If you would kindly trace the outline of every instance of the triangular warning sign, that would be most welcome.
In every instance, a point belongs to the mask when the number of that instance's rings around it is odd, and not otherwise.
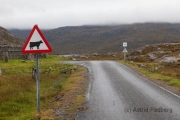
[[[22,49],[22,53],[41,53],[52,52],[52,49],[45,38],[40,30],[37,25],[35,25],[30,33],[30,36],[29,34],[28,38],[25,43],[23,48]]]
[[[124,48],[123,52],[126,53],[124,52],[128,52],[126,48]]]

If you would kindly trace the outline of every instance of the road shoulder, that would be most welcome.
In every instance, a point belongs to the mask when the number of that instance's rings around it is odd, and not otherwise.
[[[81,111],[87,109],[87,107],[82,105],[86,99],[86,94],[89,83],[88,80],[88,73],[86,69],[87,68],[79,67],[78,66],[78,71],[73,72],[71,76],[68,78],[67,83],[64,87],[62,91],[58,92],[58,93],[55,97],[54,95],[54,99],[50,101],[49,102],[48,108],[42,111],[41,115],[41,119],[51,120],[52,119],[63,119],[74,120],[77,115],[78,111]]]
[[[141,76],[151,81],[161,87],[179,96],[180,96],[180,88],[170,85],[169,82],[165,81],[164,81],[161,79],[156,78],[152,78],[151,76],[144,74],[141,70],[136,67],[131,65],[128,63],[122,62],[124,63],[120,62],[122,64],[131,69]]]

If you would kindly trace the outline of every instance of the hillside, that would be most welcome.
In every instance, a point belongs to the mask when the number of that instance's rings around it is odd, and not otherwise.
[[[9,31],[2,27],[0,27],[0,45],[7,45],[13,47],[18,46],[22,46],[23,42],[23,40],[10,33]]]
[[[126,60],[137,62],[143,62],[147,63],[148,62],[165,63],[171,63],[180,62],[180,43],[163,43],[161,44],[147,45],[143,47],[138,49],[139,50],[134,51],[128,55],[128,59]]]
[[[82,26],[66,27],[62,27],[54,29],[48,30],[42,30],[43,33],[46,38],[49,42],[53,49],[54,53],[66,54],[69,53],[92,53],[96,52],[101,53],[117,53],[122,52],[123,48],[122,46],[122,42],[126,41],[128,44],[127,50],[130,51],[137,48],[141,47],[145,45],[160,43],[176,42],[180,41],[180,24],[160,23],[145,23],[139,24],[141,23],[137,24],[129,24],[125,25],[109,26]],[[12,33],[18,36],[26,39],[30,31],[31,30],[10,30]]]

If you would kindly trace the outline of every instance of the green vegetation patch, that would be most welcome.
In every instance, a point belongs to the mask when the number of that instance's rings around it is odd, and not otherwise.
[[[163,64],[150,62],[148,63],[141,63],[133,62],[129,62],[119,61],[122,63],[128,66],[129,66],[134,69],[138,70],[140,73],[141,74],[145,75],[147,78],[159,80],[164,81],[168,83],[168,85],[173,86],[179,88],[180,88],[180,82],[179,75],[178,73],[179,69],[174,69],[174,64],[170,65],[169,65],[162,63]],[[175,63],[176,68],[178,67],[179,63]]]
[[[3,62],[4,61],[0,61],[0,66],[2,70],[2,74],[0,77],[0,120],[21,120],[36,119],[35,114],[37,113],[36,100],[36,81],[32,76],[32,68],[36,68],[36,64],[35,60],[28,60],[24,62],[20,60],[9,60],[8,64]],[[69,60],[64,58],[60,58],[56,56],[52,56],[48,55],[47,58],[43,58],[39,60],[40,64],[39,66],[40,68],[40,88],[41,110],[42,108],[47,106],[47,104],[48,100],[57,94],[57,93],[61,91],[64,85],[71,74],[69,72],[65,74],[61,74],[61,70],[65,68],[70,69],[74,66],[70,65],[63,65],[59,64],[60,61]]]

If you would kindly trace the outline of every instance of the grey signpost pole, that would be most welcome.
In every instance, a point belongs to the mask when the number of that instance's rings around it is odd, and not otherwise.
[[[39,67],[39,54],[36,54],[36,81],[37,95],[37,110],[39,114],[40,112],[40,80]]]
[[[39,54],[42,53],[52,52],[52,49],[45,38],[40,30],[36,24],[31,31],[31,32],[28,37],[28,38],[25,43],[22,49],[22,53],[27,54],[28,52],[28,54],[32,53],[36,53],[36,81],[37,97],[37,112],[40,113],[40,80],[39,65]],[[37,47],[37,49],[32,49],[33,47]],[[40,45],[41,43],[41,47],[39,47]],[[38,41],[39,40],[41,41]]]
[[[124,61],[126,61],[126,52],[124,52]]]
[[[124,51],[123,49],[124,57],[124,61],[126,61],[126,56],[127,48],[126,50],[127,44],[127,42],[123,42]]]

